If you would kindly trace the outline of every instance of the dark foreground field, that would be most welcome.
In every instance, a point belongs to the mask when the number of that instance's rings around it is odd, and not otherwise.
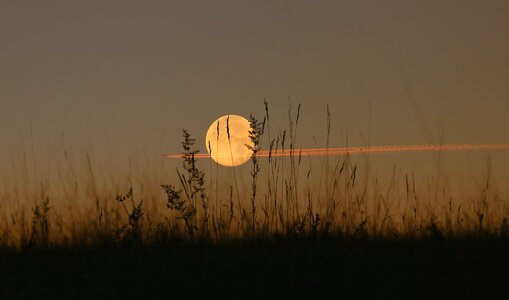
[[[0,259],[0,299],[34,298],[59,299],[85,298],[89,299],[158,298],[192,297],[247,298],[345,298],[408,299],[423,298],[436,299],[447,298],[508,299],[509,240],[505,238],[481,237],[469,237],[448,239],[432,238],[390,240],[373,238],[362,238],[328,237],[324,238],[286,238],[239,240],[218,243],[174,241],[150,246],[112,244],[85,248],[29,249],[21,251],[1,250]]]

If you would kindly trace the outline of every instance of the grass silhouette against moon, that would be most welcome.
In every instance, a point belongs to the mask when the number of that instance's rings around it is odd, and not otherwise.
[[[466,201],[453,192],[449,182],[440,178],[423,189],[410,173],[399,179],[395,174],[386,187],[380,184],[376,175],[361,167],[361,162],[348,154],[432,151],[508,150],[507,144],[477,144],[386,146],[297,149],[295,134],[299,119],[290,119],[289,129],[274,135],[270,130],[268,102],[262,122],[252,116],[248,120],[232,115],[221,117],[211,125],[205,138],[209,154],[200,155],[195,148],[195,140],[188,131],[183,130],[181,164],[172,183],[161,184],[162,189],[152,193],[145,187],[159,185],[146,177],[137,185],[120,194],[98,187],[90,158],[86,167],[93,180],[88,183],[69,178],[69,186],[76,191],[74,206],[62,205],[70,196],[66,194],[59,196],[42,184],[37,192],[36,204],[27,211],[14,208],[3,209],[12,217],[2,223],[0,245],[0,297],[73,297],[92,298],[167,296],[169,289],[176,288],[186,291],[187,296],[212,295],[244,295],[249,290],[249,297],[277,298],[302,295],[311,291],[316,296],[339,292],[344,296],[360,296],[386,298],[404,298],[450,296],[479,297],[487,295],[486,286],[493,293],[509,296],[501,283],[504,277],[509,247],[509,229],[506,212],[506,201],[500,195],[489,171],[478,189],[472,189]],[[233,178],[220,174],[218,166],[205,173],[196,159],[210,157],[233,172]],[[324,159],[317,167],[306,170],[303,166],[305,156],[335,157],[336,161]],[[245,168],[236,168],[250,160],[249,185],[240,184]],[[271,136],[269,150],[262,149],[261,137]],[[4,199],[20,196],[6,191],[3,195]],[[313,182],[312,172],[322,174]]]

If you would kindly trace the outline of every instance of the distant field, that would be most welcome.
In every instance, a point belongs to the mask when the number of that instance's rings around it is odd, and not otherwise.
[[[54,165],[51,175],[41,175],[24,156],[17,163],[10,182],[5,181],[0,190],[0,247],[12,249],[23,249],[35,247],[86,246],[105,241],[119,243],[127,239],[149,244],[160,239],[173,238],[188,240],[205,239],[213,242],[246,237],[270,237],[275,235],[311,237],[333,235],[357,235],[393,238],[416,238],[439,235],[445,238],[465,235],[506,237],[508,233],[509,198],[501,192],[497,185],[500,179],[493,176],[489,162],[485,171],[475,175],[475,184],[454,178],[439,169],[432,178],[417,181],[414,170],[403,172],[394,170],[383,177],[370,169],[369,157],[351,157],[347,155],[338,158],[318,157],[312,165],[287,144],[293,145],[291,134],[285,137],[280,134],[275,138],[269,151],[276,153],[284,148],[290,157],[272,156],[239,168],[220,168],[214,164],[200,164],[195,158],[194,141],[189,134],[180,167],[164,173],[156,166],[130,165],[129,171],[104,174],[87,154],[83,163],[75,163],[67,152],[63,161]]]

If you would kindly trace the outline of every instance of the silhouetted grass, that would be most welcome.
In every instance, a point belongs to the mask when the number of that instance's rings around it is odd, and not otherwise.
[[[308,295],[312,298],[323,296],[373,298],[484,298],[491,294],[509,296],[504,287],[508,263],[506,255],[509,249],[508,204],[495,187],[489,166],[481,185],[465,196],[454,195],[447,179],[440,177],[420,189],[413,173],[393,174],[385,186],[369,169],[367,158],[364,165],[348,156],[336,161],[323,157],[318,167],[305,166],[297,146],[297,131],[300,115],[300,104],[295,117],[291,107],[288,112],[289,129],[271,134],[268,102],[265,102],[265,115],[262,122],[251,115],[251,184],[248,188],[240,186],[235,167],[233,183],[226,179],[217,169],[206,177],[195,158],[194,139],[188,131],[183,130],[182,166],[172,174],[155,179],[143,173],[139,182],[132,179],[137,174],[129,174],[128,184],[101,183],[88,154],[85,170],[81,175],[70,162],[59,170],[59,190],[45,182],[31,184],[29,167],[24,155],[21,163],[22,181],[10,189],[4,187],[0,196],[0,299],[21,298],[130,298],[141,297],[168,298],[183,294],[189,297],[204,294],[237,298],[290,298]],[[269,158],[264,165],[257,157],[263,137],[268,137]],[[327,148],[329,144],[331,117],[327,108]],[[290,157],[271,156],[280,151],[289,151]]]

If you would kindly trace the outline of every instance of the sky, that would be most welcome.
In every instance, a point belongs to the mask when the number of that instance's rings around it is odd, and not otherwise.
[[[196,138],[199,149],[205,153],[204,134],[214,120],[225,114],[264,117],[263,99],[269,101],[272,131],[284,130],[288,125],[288,106],[295,111],[300,102],[299,146],[312,147],[325,145],[327,104],[332,117],[331,146],[345,146],[347,136],[350,145],[381,145],[437,143],[509,143],[509,22],[508,1],[80,1],[0,1],[0,166],[8,165],[12,156],[29,147],[36,154],[59,155],[63,148],[90,151],[98,158],[123,160],[137,153],[159,158],[159,154],[180,152],[181,129],[186,127]],[[507,156],[497,153],[494,165],[509,166]]]

